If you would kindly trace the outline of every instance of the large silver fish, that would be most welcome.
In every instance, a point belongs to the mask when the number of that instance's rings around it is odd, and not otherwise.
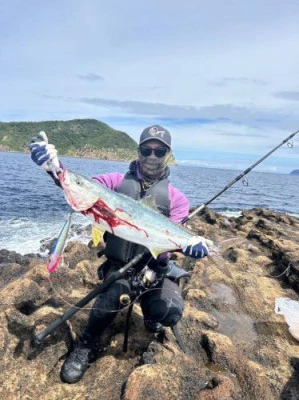
[[[63,170],[58,174],[58,178],[62,187],[67,201],[73,210],[79,211],[87,217],[97,226],[102,230],[107,231],[126,240],[142,245],[148,248],[154,258],[163,252],[183,249],[190,243],[190,239],[195,237],[184,229],[159,213],[155,208],[155,199],[151,196],[147,197],[141,201],[137,201],[120,193],[115,192],[96,182],[91,179],[67,170]],[[198,243],[204,238],[198,237]]]

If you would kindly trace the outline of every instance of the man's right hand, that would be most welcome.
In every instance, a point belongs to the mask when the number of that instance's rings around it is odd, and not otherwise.
[[[57,157],[57,151],[54,145],[48,144],[46,135],[42,131],[37,139],[35,136],[30,144],[31,158],[38,166],[40,166],[47,171],[59,170],[60,168],[59,161]],[[47,140],[40,140],[44,138]]]

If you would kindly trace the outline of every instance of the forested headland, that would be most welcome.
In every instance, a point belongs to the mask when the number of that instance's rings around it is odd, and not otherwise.
[[[8,151],[29,152],[28,146],[33,136],[37,136],[40,131],[45,131],[48,137],[49,142],[54,144],[58,151],[59,155],[113,160],[128,161],[136,157],[136,150],[137,144],[127,133],[116,130],[104,123],[93,119],[76,119],[68,121],[17,122],[0,122],[0,151]]]

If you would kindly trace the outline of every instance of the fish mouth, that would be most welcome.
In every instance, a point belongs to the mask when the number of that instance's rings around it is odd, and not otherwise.
[[[79,178],[82,179],[79,175],[65,169],[61,175],[60,173],[59,179],[62,187],[64,191],[65,197],[68,203],[71,207],[73,209],[80,212],[85,211],[89,209],[98,201],[98,197],[89,192],[84,187],[79,184]]]

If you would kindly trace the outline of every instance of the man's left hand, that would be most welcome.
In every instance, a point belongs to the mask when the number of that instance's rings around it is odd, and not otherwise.
[[[187,244],[182,250],[183,254],[192,258],[199,259],[209,255],[209,247],[208,247],[206,239],[200,236],[194,236],[189,239]]]

